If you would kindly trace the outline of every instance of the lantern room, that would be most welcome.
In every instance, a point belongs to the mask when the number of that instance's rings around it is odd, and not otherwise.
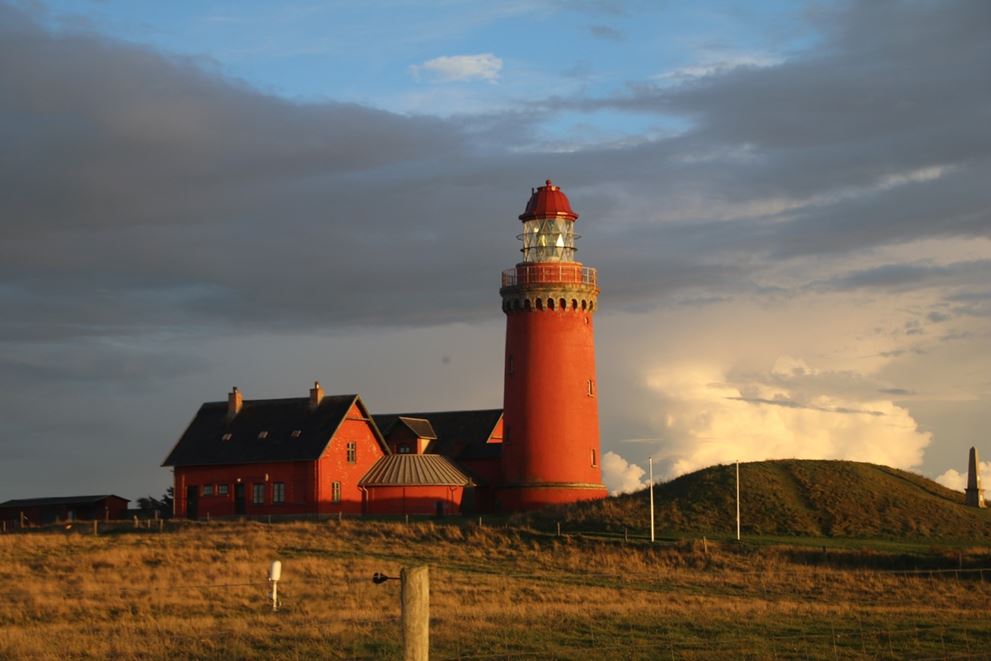
[[[542,187],[533,189],[525,210],[519,217],[523,224],[523,232],[516,237],[523,242],[523,263],[552,262],[573,262],[576,250],[575,243],[580,236],[574,232],[574,224],[579,216],[571,208],[568,200],[564,193],[548,179]]]

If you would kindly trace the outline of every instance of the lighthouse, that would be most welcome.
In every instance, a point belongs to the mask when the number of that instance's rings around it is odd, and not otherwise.
[[[500,508],[507,511],[531,509],[547,505],[606,497],[607,491],[602,483],[593,318],[599,293],[596,270],[575,261],[577,235],[574,228],[578,217],[560,188],[547,179],[544,186],[534,189],[521,216],[522,261],[502,274],[502,307],[507,319],[504,386],[504,436],[502,452],[503,482],[497,496]]]

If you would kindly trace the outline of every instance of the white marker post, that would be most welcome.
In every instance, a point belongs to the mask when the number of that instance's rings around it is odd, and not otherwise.
[[[736,462],[736,538],[739,542],[741,538],[740,513],[740,484],[739,461],[738,459]]]
[[[652,457],[649,457],[649,471],[650,493],[650,519],[651,543],[655,542],[655,524],[654,501],[654,484],[652,466]]]
[[[271,584],[272,612],[278,612],[278,607],[277,584],[281,577],[281,562],[277,560],[272,562],[270,567],[269,580]]]

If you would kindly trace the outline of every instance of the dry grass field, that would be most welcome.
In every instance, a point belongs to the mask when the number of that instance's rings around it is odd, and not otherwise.
[[[0,658],[397,658],[400,654],[398,581],[375,585],[369,579],[376,570],[395,576],[403,566],[427,562],[431,568],[432,658],[948,658],[991,658],[991,572],[908,574],[876,569],[890,559],[876,552],[835,550],[824,561],[819,550],[709,543],[706,551],[698,540],[653,546],[473,525],[466,523],[333,521],[269,524],[236,522],[169,526],[166,531],[124,530],[95,537],[75,530],[0,535],[0,573],[4,596],[0,604]],[[267,567],[274,558],[283,561],[282,608],[274,614],[267,599]],[[972,549],[952,560],[970,566],[991,566],[988,549]]]

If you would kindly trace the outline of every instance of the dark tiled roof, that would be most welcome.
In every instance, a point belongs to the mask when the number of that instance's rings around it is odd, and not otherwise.
[[[27,507],[61,505],[80,505],[97,503],[108,498],[117,498],[126,502],[129,500],[115,495],[114,495],[106,495],[75,496],[65,497],[50,497],[27,499],[19,499],[9,500],[0,504],[0,508],[15,507]]]
[[[471,480],[443,456],[435,454],[394,454],[380,458],[358,483],[362,486],[464,486],[470,484]]]
[[[398,422],[399,418],[410,418],[423,419],[428,420],[437,438],[427,447],[427,452],[438,454],[454,459],[475,459],[498,458],[501,454],[501,443],[486,443],[502,414],[502,409],[405,413],[393,414],[376,414],[374,418],[385,434]]]
[[[204,403],[162,466],[220,465],[282,461],[309,461],[318,459],[355,401],[366,417],[367,411],[357,394],[324,396],[317,408],[311,408],[309,397],[260,400],[245,400],[239,413],[228,422],[227,415],[227,402],[212,402]],[[376,428],[383,451],[388,452]],[[262,432],[267,432],[264,438],[258,438]],[[299,431],[298,437],[293,437],[293,433]],[[223,438],[229,433],[229,439]]]

